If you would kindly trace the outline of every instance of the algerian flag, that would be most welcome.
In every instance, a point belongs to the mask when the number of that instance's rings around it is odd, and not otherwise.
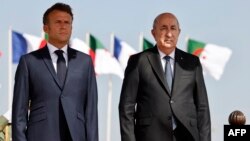
[[[188,39],[188,45],[187,43],[188,48],[188,52],[194,55],[199,56],[203,69],[204,73],[207,73],[211,75],[214,79],[218,80],[220,79],[226,65],[232,53],[232,51],[228,48],[212,44],[208,44],[198,41],[192,39]]]
[[[46,47],[44,46],[46,45],[49,38],[47,33],[43,32],[42,31],[42,36],[43,40],[40,46],[40,48]]]
[[[142,51],[146,50],[150,48],[153,48],[154,46],[154,44],[144,37],[143,33],[140,33],[139,38],[139,50]]]
[[[89,55],[90,54],[90,50],[91,50],[89,46],[83,41],[77,38],[73,38],[70,42],[70,47],[79,51],[85,53]]]
[[[143,47],[143,51],[147,49],[152,48],[154,47],[153,43],[152,43],[148,40],[145,38],[143,38],[143,45],[142,43]]]
[[[71,40],[70,43],[70,47],[77,50],[87,54],[91,56],[93,62],[94,64],[95,55],[94,51],[83,41],[78,38],[75,38]]]
[[[89,44],[90,48],[94,51],[95,55],[95,63],[94,61],[95,67],[95,72],[98,74],[114,74],[118,76],[119,76],[122,80],[124,76],[124,72],[116,58],[107,50],[99,40],[92,35],[89,34]]]

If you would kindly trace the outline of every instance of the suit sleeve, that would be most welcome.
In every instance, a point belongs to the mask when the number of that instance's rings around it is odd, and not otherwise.
[[[87,136],[87,141],[98,141],[98,121],[97,98],[98,96],[97,91],[97,87],[95,74],[93,64],[91,60],[91,58],[88,65],[89,65],[88,83],[88,95],[86,103],[87,103],[85,109],[86,113],[85,113]]]
[[[208,99],[207,95],[206,88],[202,72],[202,67],[198,58],[198,66],[196,72],[196,92],[195,99],[197,107],[197,112],[198,110],[197,116],[198,114],[198,120],[197,118],[198,123],[199,135],[200,141],[211,141],[211,126],[210,115]]]
[[[128,64],[125,72],[125,76],[123,82],[120,99],[119,106],[120,129],[121,131],[121,141],[136,141],[135,134],[135,110],[137,94],[139,83],[139,75],[137,63],[138,62],[136,57],[135,56],[131,56],[128,62]]]
[[[28,69],[28,68],[24,57],[21,57],[19,64],[16,71],[15,79],[14,92],[13,96],[12,115],[12,137],[13,141],[27,141],[26,134],[25,136],[26,132],[28,117],[29,89]]]

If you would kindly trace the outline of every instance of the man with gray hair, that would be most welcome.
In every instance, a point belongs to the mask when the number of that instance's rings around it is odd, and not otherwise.
[[[209,106],[206,89],[202,72],[202,67],[199,58],[193,55],[187,53],[177,48],[177,42],[181,30],[176,16],[171,13],[162,13],[155,18],[151,32],[156,42],[155,47],[131,56],[126,69],[122,87],[119,106],[119,110],[121,133],[121,141],[211,141],[211,126]]]

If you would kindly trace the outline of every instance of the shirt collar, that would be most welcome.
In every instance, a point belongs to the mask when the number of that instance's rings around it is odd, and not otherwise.
[[[59,49],[53,45],[49,43],[47,43],[47,44],[50,54],[52,54],[57,50]],[[65,46],[60,49],[61,51],[62,49],[67,56],[67,53],[68,45],[66,44]]]
[[[161,59],[163,59],[166,55],[166,54],[162,52],[162,51],[157,48]],[[175,56],[175,49],[167,56],[171,56],[169,57],[174,60]]]

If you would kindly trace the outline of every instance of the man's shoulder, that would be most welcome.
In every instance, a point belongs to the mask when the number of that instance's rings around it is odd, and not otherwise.
[[[176,49],[175,58],[176,62],[179,62],[180,66],[181,64],[183,68],[187,67],[187,66],[191,68],[193,68],[200,64],[199,57],[192,54],[186,52],[179,49]]]
[[[194,55],[184,51],[180,49],[176,48],[176,54],[178,58],[178,56],[191,59],[198,59],[198,57]]]
[[[157,55],[157,48],[150,48],[152,49],[148,49],[137,53],[130,56],[128,63],[129,66],[137,67],[143,65],[147,64],[148,62],[148,57],[149,57],[156,53]]]
[[[69,53],[72,55],[76,55],[80,57],[88,58],[92,58],[91,57],[90,55],[83,52],[77,50],[70,47],[69,46],[68,52],[69,50],[68,54]]]
[[[132,57],[138,58],[145,57],[151,54],[156,54],[154,53],[158,54],[157,48],[155,47],[151,48],[150,48],[143,51],[137,53],[133,55],[131,55],[131,57],[134,56]]]
[[[41,48],[40,48],[36,50],[30,52],[26,54],[22,55],[22,57],[26,58],[29,57],[27,58],[32,57],[37,57],[43,55],[41,54],[49,53],[48,49],[45,47]]]

